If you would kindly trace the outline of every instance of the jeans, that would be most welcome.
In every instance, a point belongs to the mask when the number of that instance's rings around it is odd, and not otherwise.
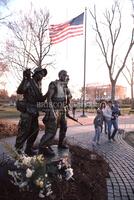
[[[99,126],[95,128],[95,135],[93,139],[94,142],[99,142],[100,138],[101,130],[102,128]]]
[[[114,129],[112,133],[111,137],[113,140],[117,132],[118,128],[118,120],[116,119],[112,120],[111,119],[111,124],[112,124]]]
[[[108,138],[110,141],[111,137],[113,139],[114,138],[116,133],[118,129],[118,120],[116,119],[112,120],[107,120],[108,130]],[[111,133],[112,125],[114,129],[112,135]]]
[[[108,126],[106,120],[104,118],[103,123],[104,129],[104,133],[107,134],[108,130]]]
[[[107,123],[108,131],[108,138],[110,141],[111,137],[111,132],[112,124],[111,120],[107,120],[106,123]]]

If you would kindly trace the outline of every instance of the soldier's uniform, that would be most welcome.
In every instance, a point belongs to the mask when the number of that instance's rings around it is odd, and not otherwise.
[[[49,148],[56,134],[57,130],[57,128],[60,128],[59,133],[59,142],[58,147],[61,148],[66,148],[66,146],[62,144],[66,136],[67,127],[66,110],[69,102],[72,96],[71,95],[70,91],[67,86],[67,83],[59,80],[55,80],[57,81],[54,81],[49,84],[48,93],[48,97],[50,91],[53,90],[54,92],[51,98],[51,102],[49,98],[48,103],[48,108],[46,112],[46,114],[43,121],[44,121],[45,125],[45,133],[42,137],[39,146],[40,152],[44,152],[44,149]]]
[[[17,91],[18,94],[23,94],[23,107],[22,109],[20,104],[20,111],[21,111],[19,124],[18,125],[18,132],[15,144],[15,147],[18,152],[22,152],[21,151],[26,141],[26,146],[25,153],[29,155],[33,154],[32,153],[32,147],[37,137],[39,129],[38,120],[39,112],[38,114],[37,102],[44,100],[40,89],[40,81],[37,81],[34,77],[32,78],[24,78],[18,88]],[[39,73],[39,70],[36,70],[35,73]],[[19,111],[19,107],[18,105],[18,109]]]

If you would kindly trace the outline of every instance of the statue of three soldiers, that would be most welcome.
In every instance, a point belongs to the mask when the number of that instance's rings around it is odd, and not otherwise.
[[[41,81],[47,74],[47,70],[38,67],[34,71],[33,75],[31,77],[31,71],[28,69],[23,72],[23,79],[19,86],[17,90],[17,94],[23,95],[23,99],[16,102],[17,109],[21,112],[20,116],[20,120],[18,126],[18,133],[16,138],[15,147],[18,153],[21,153],[25,143],[26,143],[25,152],[29,157],[35,155],[35,150],[34,152],[33,146],[38,134],[39,130],[39,124],[38,119],[39,115],[38,106],[38,102],[44,102],[48,105],[45,110],[45,115],[43,119],[45,126],[45,133],[40,140],[38,153],[46,155],[53,156],[54,153],[51,147],[52,143],[57,131],[57,128],[60,128],[59,135],[58,148],[64,149],[69,147],[64,144],[64,140],[66,136],[67,126],[67,122],[66,115],[72,96],[68,87],[69,77],[66,70],[61,70],[58,75],[59,79],[51,82],[48,87],[47,93],[43,97],[41,90]]]

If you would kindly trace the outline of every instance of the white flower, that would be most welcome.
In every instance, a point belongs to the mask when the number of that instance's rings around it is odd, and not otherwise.
[[[48,174],[45,174],[46,179],[48,176]]]
[[[51,190],[51,183],[48,181],[46,184],[45,189],[46,187],[46,196],[48,196],[54,192]]]
[[[44,184],[43,179],[42,181],[39,177],[35,182],[36,186],[37,186],[41,188],[45,187],[44,186]]]
[[[44,198],[46,196],[42,193],[45,191],[41,190],[40,189],[39,196],[40,198]]]
[[[36,186],[39,186],[39,182],[40,182],[38,178],[35,182]]]
[[[62,167],[62,166],[63,165],[59,164],[57,166],[59,171]]]
[[[28,157],[24,155],[23,154],[22,160],[22,164],[27,166],[31,166],[31,163],[32,157]]]
[[[19,188],[25,188],[23,187],[27,186],[28,182],[26,181],[23,182],[19,184]]]
[[[62,179],[62,175],[60,174],[59,173],[58,177],[61,181]]]
[[[46,188],[51,188],[51,183],[49,182],[48,181],[45,187]]]
[[[32,159],[33,164],[36,160],[36,158],[35,154],[32,158]]]
[[[44,161],[44,158],[43,154],[39,154],[41,155],[38,155],[36,159],[40,162]]]
[[[68,164],[68,159],[69,158],[65,157],[62,159],[62,163],[66,165]]]
[[[8,170],[8,174],[12,176],[14,175],[13,171]]]
[[[38,155],[31,157],[26,156],[25,154],[21,154],[14,164],[17,168],[23,169],[24,170],[20,170],[12,171],[8,170],[8,174],[12,177],[11,182],[15,185],[20,187],[18,188],[22,191],[32,191],[31,184],[28,184],[32,182],[40,190],[39,192],[39,196],[40,198],[44,198],[52,194],[53,192],[51,188],[52,188],[51,181],[50,182],[49,180],[49,176],[45,170],[46,160],[45,160],[43,155]],[[68,159],[66,156],[59,161],[57,167],[59,170],[59,173],[57,173],[57,178],[58,176],[61,180],[64,176],[60,173],[60,169],[61,171],[63,169],[66,174],[66,180],[69,180],[73,175],[73,169],[72,169]],[[38,171],[42,173],[39,173],[38,177],[33,176],[35,172],[35,170],[40,170]],[[24,171],[25,169],[25,173],[23,173]],[[50,179],[51,180],[51,176]]]
[[[50,189],[49,188],[46,194],[46,196],[48,196],[54,192]]]
[[[28,168],[26,171],[26,177],[29,178],[32,176],[33,172],[34,171]]]
[[[42,188],[44,187],[44,182],[42,181],[39,182],[39,187]]]
[[[66,171],[66,180],[69,180],[73,175],[73,169],[72,168],[68,168],[64,171]]]
[[[20,166],[20,164],[18,160],[16,160],[14,164],[18,169]]]

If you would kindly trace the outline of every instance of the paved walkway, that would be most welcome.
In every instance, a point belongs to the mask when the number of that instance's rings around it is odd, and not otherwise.
[[[109,143],[107,139],[107,135],[103,134],[102,133],[100,145],[95,147],[94,149],[92,146],[92,139],[94,135],[94,130],[93,126],[88,124],[89,125],[81,126],[77,125],[69,127],[68,130],[67,134],[67,138],[71,143],[80,145],[81,146],[88,149],[97,151],[99,154],[103,155],[106,160],[109,164],[111,170],[109,173],[110,178],[107,178],[107,182],[108,200],[134,200],[134,148],[133,148],[126,143],[123,139],[123,135],[117,134],[116,137],[116,142],[113,142]],[[119,128],[125,128],[126,131],[130,130],[134,130],[133,125],[131,122],[131,126],[123,123],[121,123]],[[13,145],[14,145],[15,137],[11,137],[13,138],[7,138],[6,141]],[[0,146],[0,154],[5,151],[1,144]],[[39,140],[43,133],[42,132],[39,136],[38,140]],[[130,122],[129,118],[127,122]]]
[[[116,137],[116,142],[111,142],[109,143],[107,139],[107,135],[103,134],[102,134],[101,138],[101,142],[99,146],[93,147],[92,146],[92,139],[94,134],[93,129],[90,133],[85,131],[87,131],[84,126],[83,132],[81,132],[81,134],[76,133],[76,129],[73,137],[72,135],[68,137],[69,140],[74,143],[78,144],[83,147],[88,149],[97,151],[99,154],[103,155],[105,159],[109,164],[111,171],[109,172],[110,178],[107,178],[107,180],[108,200],[134,200],[134,149],[123,140],[123,135],[117,134]],[[93,128],[92,126],[90,130]]]

